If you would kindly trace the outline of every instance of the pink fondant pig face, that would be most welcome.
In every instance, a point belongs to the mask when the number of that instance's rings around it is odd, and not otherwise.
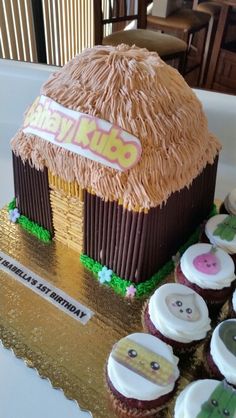
[[[217,274],[220,270],[221,266],[220,267],[220,262],[216,255],[215,255],[213,251],[209,251],[208,253],[204,253],[194,258],[193,263],[194,266],[198,271],[208,275],[213,275]]]

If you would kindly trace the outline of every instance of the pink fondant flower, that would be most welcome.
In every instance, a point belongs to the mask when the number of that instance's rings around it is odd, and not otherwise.
[[[135,296],[137,289],[132,285],[131,285],[127,287],[126,290],[126,297],[134,298],[133,297]]]
[[[19,210],[17,208],[9,210],[9,220],[14,223],[16,223],[17,220],[20,216]]]
[[[98,272],[98,275],[100,283],[110,282],[111,281],[111,277],[113,272],[110,268],[109,270],[106,266],[104,266],[101,271]]]

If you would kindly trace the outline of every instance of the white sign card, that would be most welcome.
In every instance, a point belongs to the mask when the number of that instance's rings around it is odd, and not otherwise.
[[[9,256],[3,252],[0,251],[0,269],[11,275],[15,279],[19,282],[23,284],[42,297],[64,312],[84,325],[89,321],[94,314],[92,311],[71,297],[61,290],[54,286],[50,283],[24,266],[20,263]]]

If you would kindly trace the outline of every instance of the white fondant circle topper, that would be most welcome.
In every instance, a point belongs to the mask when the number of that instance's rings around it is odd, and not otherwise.
[[[175,283],[169,283],[161,286],[157,289],[150,299],[148,307],[150,318],[155,327],[165,336],[179,342],[188,343],[205,338],[207,333],[210,329],[210,320],[207,306],[202,297],[193,290],[186,286]]]
[[[216,327],[212,335],[210,346],[210,352],[214,362],[223,376],[224,376],[229,383],[236,385],[236,319],[230,319],[222,322]]]
[[[141,144],[138,138],[117,126],[97,117],[82,113],[65,107],[48,97],[42,95],[37,98],[29,109],[25,117],[23,125],[23,131],[27,134],[34,134],[51,143],[72,152],[117,170],[124,171],[133,167],[140,160],[142,149]]]
[[[176,400],[174,414],[174,418],[205,418],[209,417],[216,418],[236,418],[236,391],[229,385],[225,382],[216,380],[206,379],[204,380],[198,380],[191,383],[182,391]]]
[[[179,371],[177,366],[178,362],[178,358],[173,355],[172,348],[152,335],[141,333],[134,333],[120,340],[113,348],[108,359],[107,369],[108,377],[115,389],[123,396],[134,399],[148,401],[157,399],[173,390],[176,381],[179,376]]]
[[[232,301],[232,306],[235,313],[236,313],[236,289],[233,294]]]
[[[217,246],[221,248],[231,255],[236,253],[236,215],[227,215],[221,214],[211,217],[206,224],[205,228],[205,232],[207,237],[212,244]]]
[[[218,247],[214,247],[210,244],[199,243],[191,246],[185,251],[180,261],[180,266],[183,273],[188,280],[193,283],[204,289],[211,289],[215,290],[230,286],[235,279],[234,268],[234,263],[231,257],[224,251]]]

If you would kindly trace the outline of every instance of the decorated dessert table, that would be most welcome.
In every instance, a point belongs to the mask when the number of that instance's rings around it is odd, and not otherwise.
[[[0,60],[0,89],[1,93],[0,132],[0,205],[2,209],[0,213],[0,281],[1,285],[0,302],[0,378],[1,385],[0,406],[4,418],[57,418],[114,417],[114,413],[108,405],[105,380],[105,364],[114,343],[128,334],[142,331],[141,314],[143,307],[143,300],[138,299],[134,300],[122,298],[107,287],[100,286],[98,282],[91,279],[91,273],[83,267],[77,255],[59,242],[48,245],[19,230],[17,225],[9,223],[6,205],[12,201],[14,194],[10,141],[22,123],[24,112],[38,95],[41,86],[51,74],[58,71],[57,67],[4,60]],[[220,139],[222,146],[218,167],[215,197],[216,201],[223,200],[228,192],[236,187],[236,97],[202,90],[195,90],[207,116],[210,130]],[[64,391],[59,391],[53,388],[58,388]]]

